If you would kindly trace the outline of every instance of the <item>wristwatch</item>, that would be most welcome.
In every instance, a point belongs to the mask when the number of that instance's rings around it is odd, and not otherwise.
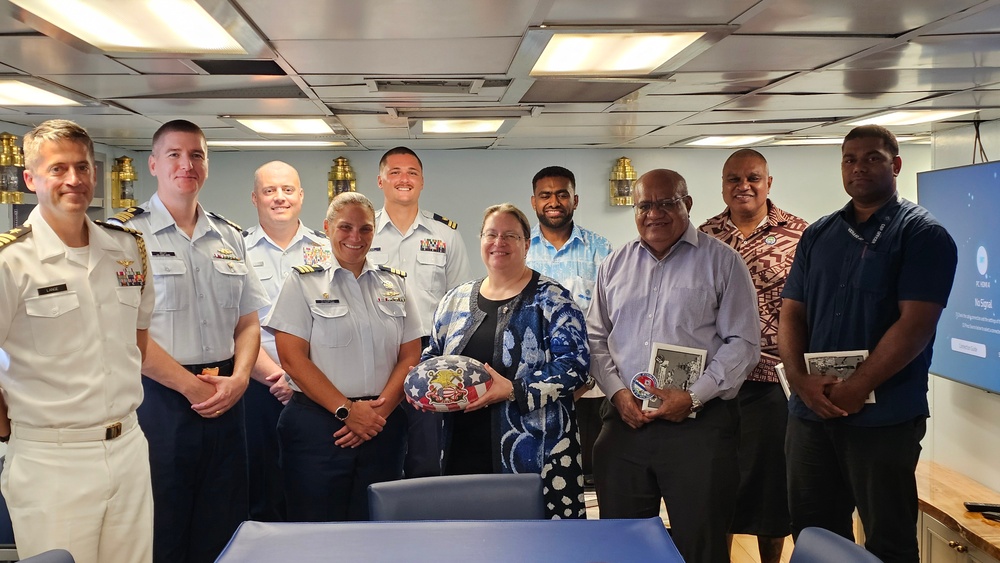
[[[351,407],[351,403],[347,402],[339,407],[334,411],[334,416],[339,420],[343,422],[346,421],[349,416]]]
[[[688,390],[691,400],[691,405],[690,410],[692,413],[696,413],[702,410],[704,406],[702,402],[694,392]]]

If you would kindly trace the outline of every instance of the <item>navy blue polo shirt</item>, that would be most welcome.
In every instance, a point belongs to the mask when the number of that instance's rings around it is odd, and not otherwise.
[[[900,318],[899,301],[923,301],[946,305],[953,281],[957,262],[956,244],[941,224],[923,208],[911,202],[893,198],[863,223],[857,225],[852,203],[810,225],[803,233],[781,297],[803,302],[807,311],[808,352],[863,350],[872,351],[886,332]],[[928,371],[931,362],[933,338],[912,362],[875,389],[876,404],[865,404],[861,411],[840,420],[844,423],[859,426],[886,426],[929,415],[927,396]],[[789,403],[790,413],[804,419],[822,420],[794,394]]]

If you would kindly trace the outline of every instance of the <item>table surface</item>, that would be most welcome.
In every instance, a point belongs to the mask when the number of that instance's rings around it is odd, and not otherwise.
[[[916,477],[920,509],[935,518],[949,528],[957,532],[971,544],[993,557],[1000,560],[1000,524],[984,518],[981,513],[967,512],[963,503],[969,501],[992,503],[1000,503],[1000,492],[991,489],[954,470],[933,462],[921,461],[916,468]]]
[[[668,563],[684,563],[660,518],[617,520],[424,521],[416,522],[278,523],[247,521],[242,524],[215,563],[243,563],[285,561],[300,563],[324,561],[365,561],[505,562],[513,560],[594,561],[654,561]]]

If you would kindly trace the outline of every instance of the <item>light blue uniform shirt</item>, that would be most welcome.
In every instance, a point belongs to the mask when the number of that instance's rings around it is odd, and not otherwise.
[[[246,249],[241,232],[223,220],[208,216],[199,203],[197,210],[197,222],[191,238],[178,228],[174,219],[156,194],[140,206],[144,211],[124,225],[142,232],[150,257],[149,262],[156,293],[156,301],[149,334],[170,356],[183,365],[219,362],[233,357],[235,349],[234,333],[239,318],[268,305],[269,301],[257,276],[246,260]]]
[[[759,360],[759,320],[756,291],[741,255],[727,245],[695,229],[691,223],[663,259],[658,260],[638,238],[613,252],[599,267],[594,299],[587,316],[587,325],[593,373],[602,389],[609,398],[628,385],[635,373],[648,371],[653,343],[670,344],[707,350],[704,374],[688,388],[705,403],[716,397],[731,399],[735,397],[743,381]]]
[[[324,233],[306,228],[300,221],[299,227],[287,249],[282,249],[272,241],[259,225],[249,229],[244,237],[250,262],[258,276],[267,295],[273,304],[286,277],[291,273],[294,266],[307,265],[316,266],[327,262],[331,255],[330,243]],[[261,346],[270,357],[279,364],[272,331],[261,330]],[[272,306],[268,305],[258,311],[259,318],[262,322]]]

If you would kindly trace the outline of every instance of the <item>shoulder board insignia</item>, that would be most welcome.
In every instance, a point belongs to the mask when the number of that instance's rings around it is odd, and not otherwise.
[[[15,228],[3,233],[0,233],[0,249],[21,238],[25,235],[29,233],[32,229],[30,225],[26,225],[21,227]]]
[[[433,219],[442,223],[446,225],[452,229],[457,229],[458,223],[454,221],[435,213],[433,215]]]
[[[315,230],[311,230],[312,234],[318,237],[323,239],[327,239],[328,237],[326,233],[320,230],[317,230],[313,229]]]
[[[94,223],[102,227],[113,230],[124,232],[132,235],[135,239],[141,263],[141,287],[140,291],[144,292],[147,273],[149,270],[148,266],[147,249],[141,232],[137,230],[114,224],[104,222],[96,219]],[[129,208],[126,212],[130,211],[137,208]],[[139,209],[140,214],[143,211]]]
[[[403,278],[407,277],[406,272],[398,269],[389,267],[384,265],[379,265],[379,270],[392,273],[393,274]]]
[[[322,265],[301,265],[297,266],[293,266],[293,270],[297,271],[300,274],[306,274],[317,273],[325,271],[326,267]]]
[[[135,217],[145,213],[144,209],[137,207],[130,207],[112,216],[111,218],[123,223],[127,222]],[[103,226],[107,226],[106,224]]]
[[[211,217],[224,222],[234,228],[242,234],[243,230],[241,226],[233,222],[214,212],[207,212],[207,215]]]

